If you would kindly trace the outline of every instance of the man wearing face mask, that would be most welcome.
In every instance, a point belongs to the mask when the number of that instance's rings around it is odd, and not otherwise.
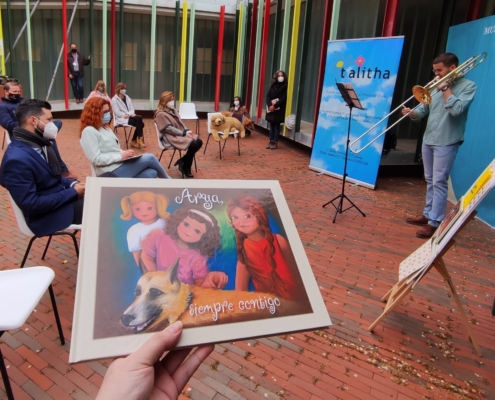
[[[78,224],[82,223],[83,200],[85,189],[84,184],[62,176],[60,165],[56,157],[50,140],[57,132],[57,128],[52,120],[51,107],[48,102],[34,99],[24,101],[17,107],[16,116],[20,125],[13,130],[13,140],[5,152],[0,169],[0,184],[5,187],[24,214],[28,226],[36,236],[45,236],[67,227],[71,224]]]
[[[8,82],[4,87],[5,96],[1,98],[0,107],[0,125],[7,130],[10,138],[12,141],[12,135],[14,128],[19,126],[16,116],[16,111],[19,104],[23,99],[20,94],[20,88],[18,84],[13,82]],[[62,175],[71,179],[76,179],[76,176],[69,172],[67,165],[63,161],[59,152],[57,144],[55,140],[56,135],[50,140],[52,141],[53,149],[62,169]],[[62,122],[58,119],[53,121],[57,128],[57,134],[62,126]]]
[[[82,54],[78,52],[76,43],[70,44],[71,50],[67,55],[67,59],[69,71],[69,79],[70,79],[74,95],[76,99],[76,103],[83,103],[84,93],[83,81],[84,75],[84,66],[90,64],[90,56],[86,57]]]

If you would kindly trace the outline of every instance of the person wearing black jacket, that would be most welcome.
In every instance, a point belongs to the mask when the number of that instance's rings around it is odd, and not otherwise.
[[[74,95],[76,99],[76,103],[83,103],[84,93],[83,81],[84,73],[84,66],[89,65],[90,63],[90,54],[87,58],[82,54],[77,51],[77,45],[73,43],[70,45],[71,51],[67,55],[67,60],[69,72],[69,79],[70,79]]]
[[[284,122],[285,117],[287,93],[287,77],[285,72],[280,70],[275,73],[271,81],[271,85],[266,96],[266,104],[267,110],[265,120],[270,123],[269,142],[267,149],[277,149],[280,132],[280,124]]]

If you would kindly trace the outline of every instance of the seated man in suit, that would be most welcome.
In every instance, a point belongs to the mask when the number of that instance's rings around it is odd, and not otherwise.
[[[44,236],[65,228],[72,224],[78,224],[82,223],[83,200],[85,189],[84,184],[67,178],[61,175],[61,168],[53,149],[52,142],[45,138],[52,138],[57,131],[57,127],[53,124],[50,104],[45,101],[32,99],[23,101],[17,108],[16,116],[20,126],[13,129],[13,140],[5,152],[0,168],[0,184],[5,187],[24,214],[28,226],[36,236]]]
[[[4,97],[1,98],[0,107],[0,125],[7,130],[10,138],[12,139],[13,128],[20,126],[15,116],[16,109],[23,99],[20,95],[20,88],[18,84],[14,82],[9,82],[4,85]],[[70,173],[66,165],[61,158],[55,139],[52,139],[53,147],[62,169],[62,175],[71,179],[77,179],[74,175]],[[59,132],[62,126],[62,122],[58,120],[54,120],[54,122]]]

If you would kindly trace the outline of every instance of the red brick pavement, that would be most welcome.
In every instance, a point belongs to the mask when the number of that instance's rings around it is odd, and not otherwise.
[[[365,219],[353,208],[338,217],[332,225],[333,207],[324,209],[320,206],[340,192],[341,181],[309,170],[309,151],[283,139],[277,151],[265,150],[267,139],[266,134],[255,132],[241,142],[241,157],[236,154],[236,143],[230,139],[221,161],[216,144],[210,143],[204,156],[202,151],[197,155],[198,171],[196,177],[202,179],[279,179],[334,325],[328,329],[218,345],[185,388],[182,398],[205,399],[419,399],[462,399],[495,398],[495,343],[494,339],[495,323],[489,312],[495,289],[494,278],[495,231],[478,220],[473,221],[457,236],[457,242],[444,258],[484,356],[476,356],[449,290],[437,272],[430,272],[410,295],[370,334],[366,329],[384,308],[380,299],[397,280],[398,263],[423,243],[413,235],[416,228],[403,223],[406,214],[418,212],[422,209],[425,187],[421,179],[408,177],[379,177],[376,191],[348,185],[345,193],[367,214]],[[48,296],[46,295],[21,330],[5,332],[1,344],[14,390],[17,399],[94,399],[111,359],[74,365],[68,365],[68,345],[60,346]],[[27,266],[46,265],[57,271],[54,286],[66,336],[70,342],[77,269],[77,261],[70,240],[57,238],[53,241],[45,261],[40,260],[44,240],[34,245]],[[28,240],[19,232],[6,192],[1,188],[0,198],[0,269],[18,268]],[[89,166],[78,143],[78,120],[65,120],[63,131],[58,139],[60,151],[72,172],[82,179],[90,174]],[[159,155],[154,127],[148,119],[145,130],[146,151]],[[170,170],[172,178],[181,178],[176,170]],[[162,164],[167,165],[170,154],[165,154]],[[0,398],[6,397],[0,382]],[[204,119],[200,131],[207,132]]]

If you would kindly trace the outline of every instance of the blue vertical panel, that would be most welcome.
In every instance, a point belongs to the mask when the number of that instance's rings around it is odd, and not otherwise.
[[[341,177],[343,173],[348,126],[349,110],[336,86],[336,82],[352,84],[365,110],[353,109],[352,115],[350,140],[353,141],[389,113],[403,45],[403,37],[331,41],[328,45],[326,67],[315,139],[309,168],[335,176]],[[384,137],[383,136],[359,154],[349,152],[347,170],[348,180],[374,189],[379,166]],[[373,130],[352,148],[359,149],[386,129],[386,120]]]
[[[477,91],[473,102],[470,106],[465,134],[465,141],[460,148],[451,171],[451,179],[454,192],[457,197],[462,196],[481,173],[495,157],[495,137],[493,129],[495,125],[495,114],[492,110],[495,99],[495,94],[493,89],[495,85],[495,79],[493,73],[495,69],[495,16],[485,18],[456,26],[450,28],[447,45],[447,51],[457,55],[461,63],[471,57],[484,52],[489,53],[484,62],[466,75],[467,79],[474,81],[477,85]],[[491,191],[477,208],[479,218],[495,227],[495,192]]]

